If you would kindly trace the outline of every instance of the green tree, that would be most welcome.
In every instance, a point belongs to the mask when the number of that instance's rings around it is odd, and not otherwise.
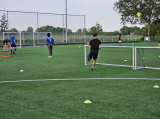
[[[51,32],[55,34],[62,34],[64,30],[64,33],[66,31],[65,28],[57,27],[55,27],[47,25],[48,26],[43,26],[37,29],[36,28],[36,32]],[[68,29],[69,34],[72,33],[72,30],[70,29]]]
[[[155,36],[160,29],[160,20],[155,20],[151,25],[151,35],[154,36]]]
[[[159,29],[155,35],[156,36],[160,36],[160,31]]]
[[[72,30],[70,29],[68,29],[67,32],[68,35],[72,34]]]
[[[135,26],[133,27],[134,29],[134,34],[136,35],[140,35],[141,33],[141,29],[139,27]]]
[[[113,31],[114,35],[119,35],[120,34],[119,31],[114,31],[114,33]]]
[[[17,32],[19,31],[15,28],[13,28],[9,31],[12,32]]]
[[[90,35],[95,34],[93,33],[97,33],[96,27],[94,26],[90,28]]]
[[[102,33],[103,31],[102,26],[97,22],[95,26],[96,27],[96,31],[99,33]]]
[[[81,33],[82,31],[82,29],[77,29],[77,33]]]
[[[126,23],[137,24],[137,23],[140,24],[146,24],[147,22],[148,26],[148,36],[150,36],[150,24],[155,20],[157,20],[160,15],[160,1],[158,0],[119,0],[119,1],[114,3],[114,9],[116,12],[117,10],[120,15],[121,13],[121,23],[126,24]],[[139,18],[137,18],[136,14],[139,12],[141,12],[142,16]]]
[[[1,30],[1,32],[3,32],[7,30],[8,28],[8,22],[9,21],[5,20],[5,13],[3,13],[2,18],[2,20],[0,20],[1,24],[0,26]]]
[[[141,33],[143,36],[147,36],[147,29],[148,31],[147,26],[141,28]]]
[[[133,35],[134,31],[134,28],[132,27],[128,27],[128,28],[130,32],[130,35],[132,33]]]
[[[33,32],[33,28],[32,27],[28,27],[26,32]]]
[[[120,29],[120,30],[123,35],[129,35],[130,33],[129,28],[126,26],[122,26],[124,27]]]

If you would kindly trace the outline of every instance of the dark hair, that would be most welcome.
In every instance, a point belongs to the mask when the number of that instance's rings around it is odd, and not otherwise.
[[[50,37],[50,33],[48,33],[47,36]]]
[[[12,35],[15,35],[13,32]]]
[[[93,36],[94,37],[98,35],[97,33],[94,33]]]

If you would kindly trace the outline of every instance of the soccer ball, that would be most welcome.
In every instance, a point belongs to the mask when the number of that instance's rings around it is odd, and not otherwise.
[[[141,17],[142,14],[139,12],[137,13],[137,17]]]

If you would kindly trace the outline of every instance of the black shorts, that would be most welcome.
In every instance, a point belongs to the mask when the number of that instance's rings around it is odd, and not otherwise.
[[[160,44],[160,41],[159,42]]]
[[[7,41],[3,41],[3,43],[9,43]]]
[[[94,60],[96,60],[98,55],[98,50],[91,50],[89,56],[90,59],[92,59],[92,56]]]
[[[16,45],[15,44],[11,44],[11,47],[16,47]]]

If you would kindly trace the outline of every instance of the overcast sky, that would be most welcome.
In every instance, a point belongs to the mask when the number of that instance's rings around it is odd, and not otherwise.
[[[86,15],[86,28],[89,28],[95,25],[97,21],[102,25],[103,31],[113,31],[117,30],[119,31],[123,26],[123,24],[120,24],[121,20],[120,21],[121,15],[114,11],[113,8],[115,2],[119,0],[68,0],[68,14],[82,15]],[[65,14],[65,0],[0,0],[0,9],[3,10],[18,11],[35,12],[52,13]],[[48,15],[47,17],[43,17],[43,20],[48,19]],[[127,26],[131,26],[133,25],[127,24],[125,25]],[[142,27],[143,26],[137,25],[138,27]],[[59,21],[60,23],[60,20],[57,20],[57,22]],[[26,20],[25,16],[24,19]],[[75,25],[77,24],[75,23],[74,23]],[[73,25],[73,20],[72,23]],[[28,24],[30,23],[25,23]],[[31,23],[34,24],[36,23]]]

